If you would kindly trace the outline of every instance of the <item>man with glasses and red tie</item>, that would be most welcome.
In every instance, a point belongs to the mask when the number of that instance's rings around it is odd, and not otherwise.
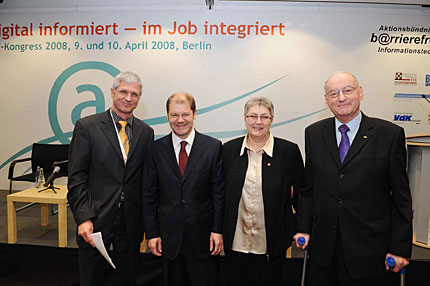
[[[166,104],[167,116],[172,132],[149,145],[145,158],[143,195],[145,235],[148,240],[148,247],[154,255],[162,257],[164,285],[185,286],[218,285],[219,274],[218,255],[223,249],[223,240],[222,236],[224,205],[224,182],[221,158],[221,141],[194,131],[194,123],[197,113],[195,101],[190,94],[183,92],[177,92],[169,97]]]
[[[323,286],[338,285],[352,286],[359,285],[365,286],[384,285],[389,270],[397,272],[407,265],[411,253],[412,237],[412,226],[411,197],[406,170],[406,160],[405,137],[403,128],[384,120],[368,117],[360,111],[360,103],[363,98],[363,90],[355,76],[346,72],[336,72],[329,77],[325,84],[325,101],[335,118],[324,119],[305,128],[305,139],[306,160],[305,169],[305,187],[300,190],[298,208],[298,232],[295,236],[296,244],[299,237],[304,237],[306,241],[302,248],[309,247],[309,263],[307,285]],[[391,268],[384,262],[388,256],[396,258],[396,266]]]

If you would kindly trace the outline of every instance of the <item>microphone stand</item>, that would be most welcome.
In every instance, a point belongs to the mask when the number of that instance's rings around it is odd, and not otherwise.
[[[60,189],[59,187],[55,187],[54,184],[54,180],[56,179],[52,179],[52,180],[49,184],[49,186],[43,189],[38,191],[39,192],[46,191],[44,190],[49,190],[49,189],[53,191],[56,195],[58,193],[55,191]]]
[[[50,189],[57,195],[56,188],[57,190],[61,188],[58,188],[54,187],[54,183],[53,183],[60,170],[60,167],[57,165],[59,164],[67,162],[68,161],[64,161],[60,162],[54,162],[53,165],[53,171],[47,180],[47,182],[43,185],[47,188],[37,191],[40,192]],[[49,181],[49,186],[47,186],[47,184]]]
[[[50,189],[56,194],[57,194],[56,190],[60,189],[59,187],[55,187],[53,183],[53,180],[49,185],[49,186],[43,189],[38,191],[39,192],[40,192]]]

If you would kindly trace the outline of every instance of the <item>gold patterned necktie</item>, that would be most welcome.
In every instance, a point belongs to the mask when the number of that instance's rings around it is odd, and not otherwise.
[[[129,142],[128,137],[125,130],[127,123],[128,125],[127,121],[126,121],[121,120],[117,122],[121,125],[121,128],[119,132],[119,136],[125,152],[125,155],[128,156],[129,148]],[[125,157],[124,160],[125,162]]]

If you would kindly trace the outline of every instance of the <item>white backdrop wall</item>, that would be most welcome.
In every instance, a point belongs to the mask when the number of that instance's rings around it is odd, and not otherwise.
[[[323,89],[324,80],[334,71],[343,70],[355,73],[364,89],[362,109],[368,116],[377,116],[396,123],[405,128],[407,135],[430,133],[430,104],[423,99],[422,94],[430,99],[430,10],[426,8],[403,6],[311,4],[232,5],[216,5],[211,11],[204,6],[126,6],[10,8],[0,6],[0,95],[2,99],[1,109],[0,189],[8,188],[7,174],[9,163],[16,158],[29,157],[32,142],[57,143],[68,143],[76,120],[81,117],[103,111],[111,106],[110,88],[114,76],[120,71],[130,70],[140,74],[144,83],[144,92],[135,115],[152,125],[158,137],[169,133],[169,127],[165,118],[165,100],[174,91],[188,91],[196,98],[198,113],[196,129],[225,141],[245,133],[243,118],[243,106],[247,99],[254,96],[266,96],[275,103],[275,119],[272,129],[273,135],[297,142],[303,152],[304,130],[307,125],[331,115],[324,104]],[[249,33],[238,33],[241,28],[249,29]],[[175,24],[182,27],[174,33]],[[196,49],[185,48],[193,43]],[[16,172],[26,172],[26,166]]]

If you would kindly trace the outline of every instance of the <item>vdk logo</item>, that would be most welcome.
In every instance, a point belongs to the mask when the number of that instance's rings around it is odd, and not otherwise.
[[[417,119],[414,119],[414,115],[413,113],[405,112],[397,112],[399,113],[395,113],[394,116],[393,121],[399,123],[399,124],[404,123],[410,123],[421,124],[421,120]]]
[[[394,121],[411,121],[412,115],[405,115],[395,114],[394,117]]]

